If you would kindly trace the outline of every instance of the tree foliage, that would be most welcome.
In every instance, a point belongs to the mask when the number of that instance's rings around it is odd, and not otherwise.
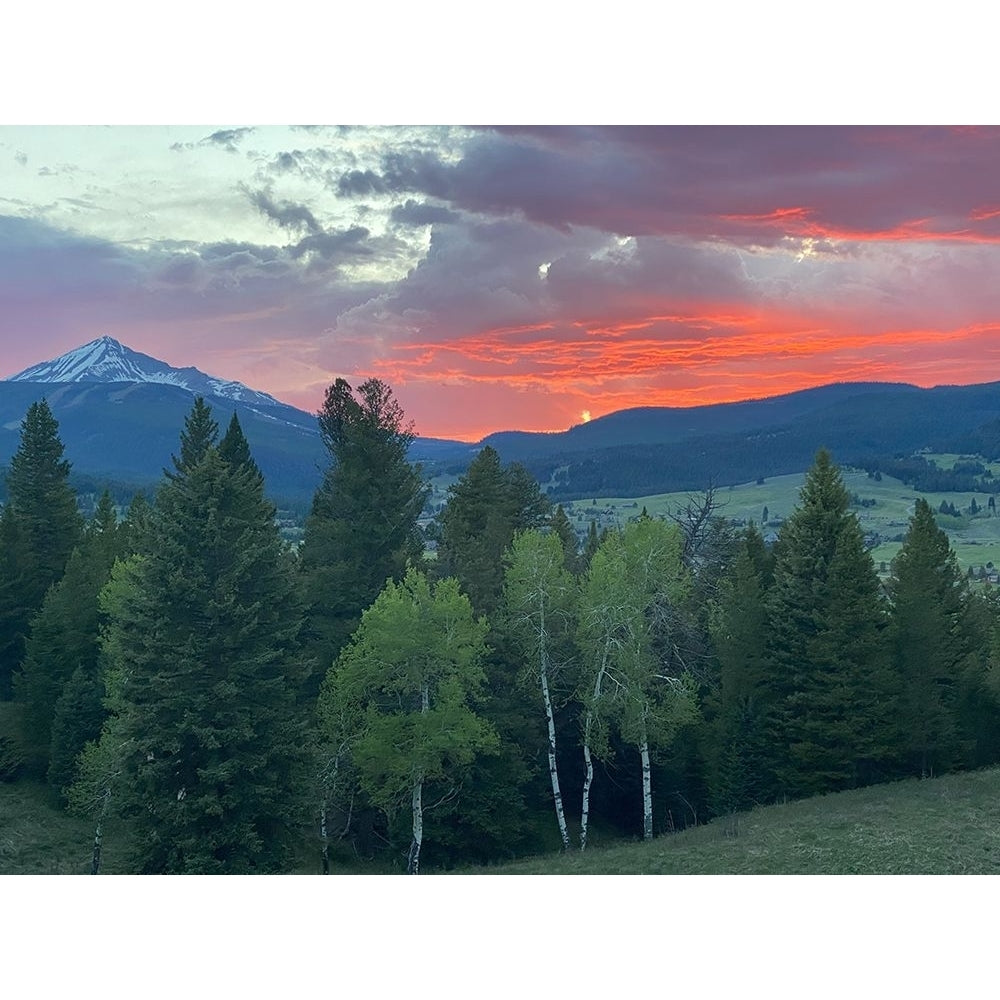
[[[487,445],[476,456],[461,479],[450,487],[448,502],[440,517],[440,540],[438,559],[441,575],[456,577],[478,611],[489,615],[495,610],[499,601],[503,580],[503,556],[517,532],[542,526],[549,512],[550,504],[532,477],[517,463],[502,467],[497,451]]]
[[[487,623],[474,617],[470,603],[452,578],[431,585],[425,575],[410,567],[400,585],[390,580],[370,608],[364,612],[359,628],[330,671],[320,695],[320,719],[330,740],[343,742],[343,719],[354,720],[357,730],[350,741],[352,758],[362,788],[382,810],[391,814],[409,797],[413,831],[408,868],[417,873],[423,834],[424,787],[432,783],[444,783],[446,792],[452,791],[476,754],[496,750],[497,738],[491,726],[476,714],[471,705],[486,680],[482,669]]]
[[[418,469],[407,461],[407,452],[414,435],[389,387],[378,379],[369,379],[354,390],[341,378],[329,386],[318,423],[332,461],[313,500],[300,552],[303,580],[308,596],[308,621],[312,652],[323,668],[332,662],[358,625],[363,610],[373,602],[388,580],[401,581],[408,563],[420,560],[424,546],[417,524],[428,490]]]
[[[828,452],[820,450],[802,488],[799,506],[783,525],[778,547],[770,606],[769,684],[780,699],[772,746],[773,762],[784,793],[795,796],[868,784],[890,768],[897,738],[894,726],[898,690],[890,664],[887,640],[887,607],[881,597],[878,579],[855,515],[849,511],[849,496]]]
[[[244,873],[282,870],[297,822],[305,758],[303,721],[297,714],[294,695],[305,669],[299,640],[302,618],[296,588],[274,520],[274,508],[263,496],[260,479],[247,467],[230,465],[212,444],[183,451],[176,471],[161,488],[150,521],[144,555],[117,582],[104,649],[121,686],[113,738],[129,747],[120,801],[141,834],[136,863],[142,872],[185,873]],[[184,443],[204,440],[205,414],[197,405],[186,425]]]

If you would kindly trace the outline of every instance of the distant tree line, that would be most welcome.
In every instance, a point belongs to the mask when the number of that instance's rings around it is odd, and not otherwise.
[[[602,836],[651,836],[760,804],[1000,762],[1000,606],[993,594],[972,590],[929,506],[919,499],[887,583],[880,582],[839,471],[824,450],[816,455],[795,508],[769,549],[755,528],[738,531],[718,516],[711,490],[665,519],[640,513],[621,530],[591,531],[582,547],[564,511],[550,503],[528,471],[485,446],[453,487],[432,531],[437,549],[429,555],[417,524],[428,490],[419,469],[405,460],[413,433],[389,387],[374,378],[355,388],[339,379],[329,389],[318,420],[331,459],[296,548],[282,539],[258,469],[235,415],[223,434],[200,398],[185,420],[173,466],[150,501],[138,495],[123,512],[106,492],[86,521],[80,516],[54,418],[43,401],[25,416],[0,524],[0,777],[47,782],[57,802],[94,820],[93,872],[100,871],[108,823],[115,823],[131,871],[153,873],[288,872],[304,858],[319,872],[363,859],[412,872],[554,850],[584,849]]]
[[[928,459],[920,455],[857,459],[853,464],[865,470],[871,476],[889,475],[922,492],[977,492],[991,494],[1000,492],[1000,481],[994,478],[990,469],[981,462],[973,460],[959,461],[950,469],[940,468],[933,459]]]

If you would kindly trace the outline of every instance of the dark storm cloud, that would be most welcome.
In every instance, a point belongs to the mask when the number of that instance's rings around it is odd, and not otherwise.
[[[392,223],[405,226],[420,227],[436,224],[455,223],[459,221],[460,215],[442,206],[418,202],[409,198],[404,204],[394,206],[390,213],[390,219]]]
[[[579,127],[481,131],[467,142],[462,159],[447,163],[429,149],[394,151],[383,157],[379,178],[388,191],[429,195],[463,209],[486,214],[513,214],[557,228],[587,226],[623,235],[677,235],[695,239],[725,239],[744,244],[773,245],[788,236],[843,239],[888,238],[1000,238],[994,179],[1000,169],[1000,129],[795,127]],[[377,181],[369,179],[370,190],[378,190]]]
[[[375,194],[384,194],[390,190],[390,185],[387,180],[371,170],[353,170],[343,174],[337,179],[336,186],[337,193],[342,197],[354,197]]]

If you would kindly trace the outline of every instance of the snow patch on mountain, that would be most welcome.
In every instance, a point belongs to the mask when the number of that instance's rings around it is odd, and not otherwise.
[[[131,349],[109,336],[103,336],[53,359],[31,367],[4,380],[51,383],[96,382],[160,383],[174,385],[198,395],[210,396],[258,406],[283,407],[287,405],[266,393],[253,390],[239,382],[208,375],[192,367],[177,369],[159,360]]]

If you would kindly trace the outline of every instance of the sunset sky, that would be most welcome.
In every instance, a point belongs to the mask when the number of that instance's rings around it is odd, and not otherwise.
[[[558,430],[614,410],[641,405],[691,405],[763,396],[840,380],[907,381],[923,386],[1000,380],[1000,129],[899,127],[260,127],[256,126],[0,127],[0,377],[107,334],[165,361],[242,381],[312,411],[334,377],[387,379],[421,434],[475,440],[497,429]]]

